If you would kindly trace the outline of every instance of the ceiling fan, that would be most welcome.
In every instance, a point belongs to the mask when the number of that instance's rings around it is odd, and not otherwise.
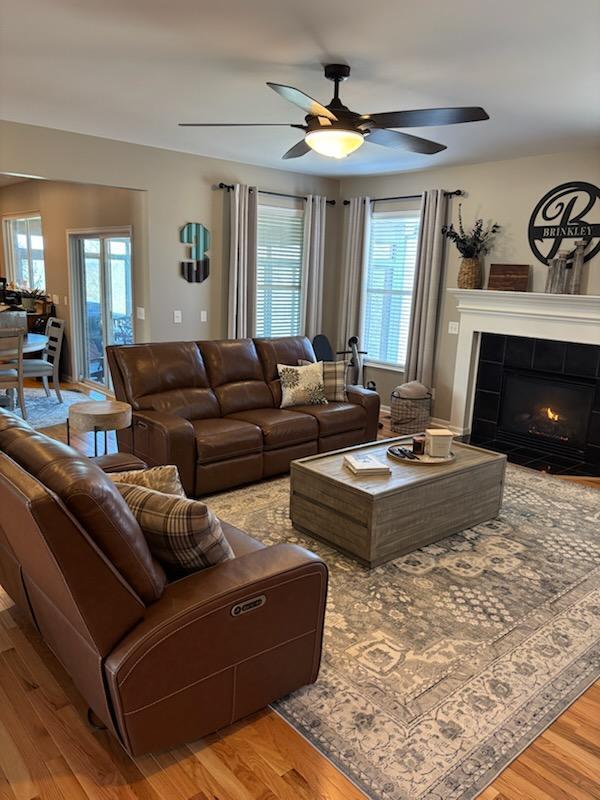
[[[282,159],[298,158],[313,150],[322,155],[335,158],[344,158],[367,142],[389,147],[395,147],[423,154],[434,154],[446,149],[446,145],[391,129],[396,128],[435,126],[478,121],[490,118],[482,107],[465,107],[422,109],[368,114],[362,115],[350,110],[339,98],[339,84],[350,76],[350,66],[343,64],[329,64],[324,67],[324,76],[335,83],[334,95],[330,103],[325,106],[296,88],[267,81],[268,86],[280,95],[306,112],[305,124],[279,123],[178,123],[182,127],[239,127],[280,126],[296,128],[305,132],[304,138],[286,152]]]

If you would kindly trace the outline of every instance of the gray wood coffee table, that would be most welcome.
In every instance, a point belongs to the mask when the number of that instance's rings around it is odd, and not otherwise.
[[[292,523],[299,530],[326,542],[351,555],[371,568],[450,535],[497,516],[502,502],[506,456],[457,442],[451,446],[457,458],[453,462],[438,466],[425,466],[399,462],[388,457],[386,452],[390,444],[405,443],[411,438],[398,437],[292,461],[290,510]],[[360,478],[353,475],[343,464],[343,455],[357,451],[368,452],[390,465],[392,475]]]

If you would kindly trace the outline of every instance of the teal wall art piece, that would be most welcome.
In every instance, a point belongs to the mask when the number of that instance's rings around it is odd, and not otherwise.
[[[189,283],[202,283],[209,275],[209,266],[210,262],[206,252],[210,247],[210,233],[206,227],[200,223],[188,223],[180,229],[180,241],[184,244],[188,245],[190,249],[190,258],[180,262],[182,275]]]

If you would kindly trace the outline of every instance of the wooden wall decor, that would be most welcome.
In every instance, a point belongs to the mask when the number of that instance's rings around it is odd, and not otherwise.
[[[529,289],[530,273],[530,265],[508,264],[491,264],[488,282],[487,290],[512,291],[516,291],[527,292]]]
[[[190,254],[191,258],[181,262],[181,267],[182,277],[189,282],[201,283],[209,276],[209,259],[206,253],[210,246],[210,234],[207,228],[200,223],[188,223],[180,229],[180,241],[190,247]]]
[[[583,239],[590,244],[583,261],[590,261],[600,250],[600,187],[585,181],[569,181],[553,188],[542,197],[535,207],[530,218],[528,228],[528,238],[531,249],[536,258],[546,265],[558,256],[559,251],[571,249],[573,240]]]

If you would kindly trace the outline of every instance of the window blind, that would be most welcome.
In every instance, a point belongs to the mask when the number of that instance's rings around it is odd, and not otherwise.
[[[362,344],[368,353],[367,360],[401,367],[405,365],[415,270],[420,218],[418,211],[404,212],[388,212],[374,213],[371,218],[364,303]]]
[[[258,210],[256,303],[256,336],[276,337],[299,334],[302,285],[303,215],[302,209],[268,205],[259,205]]]

